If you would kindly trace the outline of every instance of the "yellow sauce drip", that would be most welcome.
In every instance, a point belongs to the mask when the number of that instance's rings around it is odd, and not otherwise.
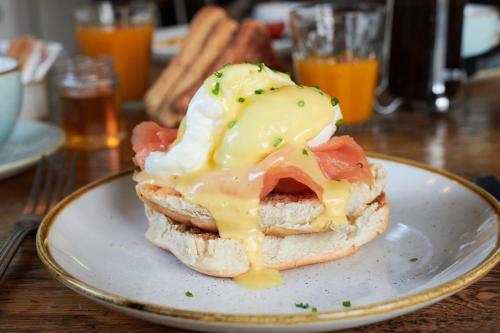
[[[283,278],[279,272],[274,269],[262,268],[260,269],[252,269],[245,273],[238,276],[234,278],[234,281],[241,286],[250,289],[258,289],[271,288],[277,286],[283,282]]]
[[[186,199],[199,204],[208,209],[216,222],[220,237],[240,241],[244,247],[249,261],[250,270],[237,278],[242,285],[251,288],[264,288],[273,287],[282,280],[278,271],[265,268],[262,253],[262,244],[264,237],[259,225],[259,195],[262,184],[262,175],[253,179],[248,178],[249,169],[216,169],[211,171],[179,177],[176,188]]]

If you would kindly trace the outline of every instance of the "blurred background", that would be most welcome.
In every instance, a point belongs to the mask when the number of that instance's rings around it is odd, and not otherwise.
[[[373,150],[386,150],[379,133],[390,134],[383,126],[400,124],[405,115],[415,113],[427,116],[410,116],[404,125],[413,126],[415,117],[436,127],[441,123],[448,124],[459,116],[461,126],[468,126],[472,109],[489,99],[488,110],[498,110],[497,96],[500,79],[500,45],[499,2],[492,0],[404,0],[258,1],[146,0],[142,1],[42,0],[0,0],[0,55],[17,60],[20,66],[19,87],[16,79],[10,80],[11,90],[22,96],[18,102],[10,91],[7,104],[2,107],[2,113],[10,115],[0,127],[0,161],[13,161],[20,145],[1,145],[13,137],[14,126],[27,128],[26,121],[50,122],[63,130],[66,148],[90,151],[105,148],[130,149],[127,138],[135,124],[145,119],[152,119],[167,127],[177,127],[185,112],[190,99],[205,77],[226,63],[263,62],[271,68],[290,73],[299,84],[317,86],[340,101],[345,125],[340,132],[377,133],[379,142],[370,146]],[[498,114],[486,112],[483,116],[489,119]],[[436,116],[443,116],[445,120],[436,121]],[[127,161],[128,155],[116,155]],[[469,103],[471,97],[480,103]]]

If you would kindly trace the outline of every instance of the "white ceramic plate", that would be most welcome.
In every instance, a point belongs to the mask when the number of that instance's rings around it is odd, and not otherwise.
[[[44,220],[37,235],[37,247],[41,260],[55,277],[78,293],[112,308],[137,317],[171,326],[207,331],[270,332],[299,332],[329,330],[358,326],[398,316],[434,303],[464,288],[486,274],[500,259],[498,240],[500,205],[493,197],[471,183],[451,174],[418,163],[387,157],[379,156],[370,160],[383,163],[389,174],[386,192],[390,203],[390,226],[385,233],[363,247],[353,256],[334,262],[309,266],[283,272],[285,282],[276,288],[258,291],[242,289],[230,280],[207,277],[185,267],[170,254],[150,244],[144,236],[147,226],[142,205],[136,197],[130,171],[107,178],[83,188],[60,203]],[[316,313],[294,307],[299,301],[318,308]],[[342,301],[351,301],[351,308],[343,308]],[[185,297],[185,291],[191,291],[195,297]]]
[[[16,126],[9,140],[3,145],[0,144],[0,179],[6,178],[22,171],[34,164],[43,156],[47,156],[53,153],[63,145],[65,141],[65,136],[63,131],[59,128],[50,124],[34,121],[19,121]]]
[[[161,28],[155,31],[153,39],[152,52],[154,59],[161,61],[168,61],[179,52],[179,44],[166,45],[161,42],[167,40],[174,38],[183,38],[187,33],[188,29],[188,25],[176,25],[176,26]],[[276,39],[271,42],[276,52],[281,55],[288,55],[291,51],[292,43],[290,38],[284,37],[285,38]]]

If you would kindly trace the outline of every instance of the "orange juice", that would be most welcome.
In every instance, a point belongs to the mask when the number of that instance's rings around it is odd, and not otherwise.
[[[153,30],[153,24],[145,24],[143,25],[94,26],[90,25],[82,25],[76,27],[76,35],[80,50],[83,54],[94,57],[101,55],[111,55],[117,73],[120,79],[122,96],[124,100],[138,100],[142,98],[147,88],[149,79],[149,70],[151,41]]]
[[[377,82],[379,63],[378,59],[355,59],[347,61],[341,61],[333,57],[326,58],[318,57],[309,57],[295,61],[296,69],[300,83],[304,85],[311,86],[317,85],[325,92],[333,97],[337,97],[340,101],[340,105],[344,118],[344,124],[350,124],[366,122],[371,117],[373,110],[373,103]]]

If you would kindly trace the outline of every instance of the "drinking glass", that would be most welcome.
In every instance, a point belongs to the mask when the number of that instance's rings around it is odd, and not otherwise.
[[[351,124],[367,122],[373,113],[373,105],[378,79],[384,40],[385,10],[384,6],[366,3],[356,4],[346,6],[329,3],[301,7],[294,10],[291,15],[291,24],[293,44],[293,57],[295,73],[300,83],[309,86],[318,86],[331,96],[339,99],[342,112],[344,116],[344,123]]]
[[[118,146],[121,140],[120,125],[120,102],[117,76],[114,71],[111,58],[106,56],[95,58],[84,56],[78,56],[67,59],[60,69],[60,73],[57,77],[57,89],[62,111],[63,126],[66,134],[66,145],[71,148],[84,149],[92,149],[104,147],[113,148]]]
[[[93,5],[88,5],[76,10],[75,14],[77,42],[81,53],[90,56],[111,55],[121,83],[123,101],[141,100],[145,93],[149,82],[149,69],[151,54],[151,42],[154,29],[155,8],[152,4],[138,3],[127,5],[113,5],[108,2],[100,2]]]

